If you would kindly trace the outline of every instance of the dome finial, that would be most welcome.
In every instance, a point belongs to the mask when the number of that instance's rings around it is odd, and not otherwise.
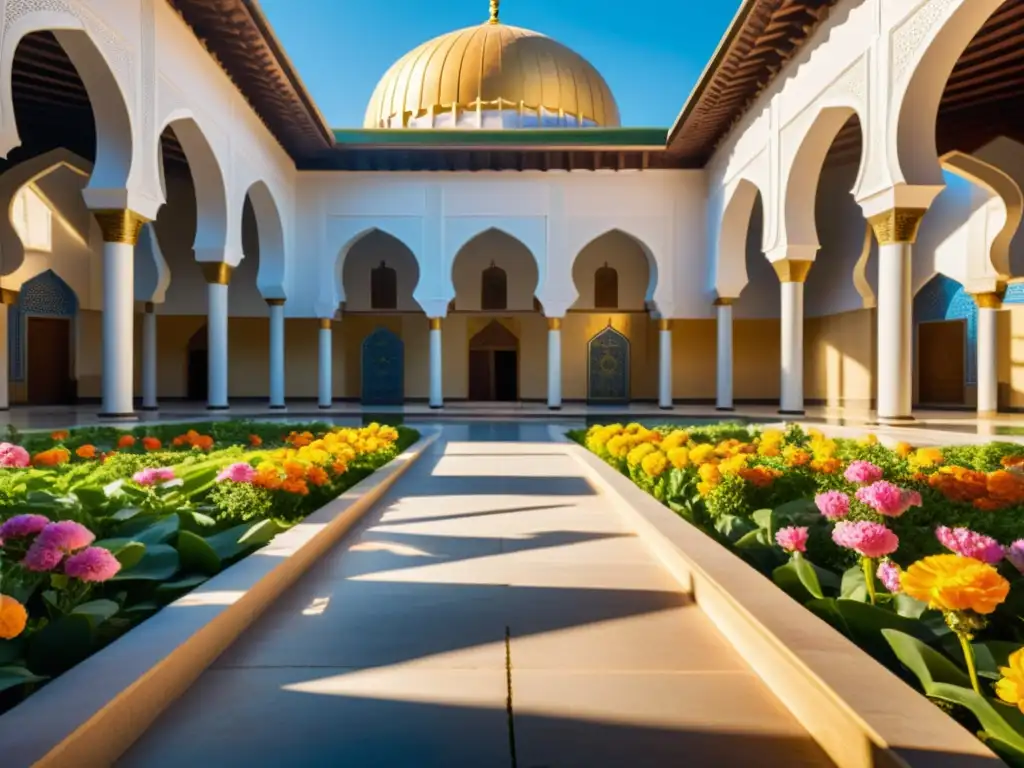
[[[490,0],[490,16],[488,24],[496,24],[500,23],[499,18],[499,12],[500,0]]]

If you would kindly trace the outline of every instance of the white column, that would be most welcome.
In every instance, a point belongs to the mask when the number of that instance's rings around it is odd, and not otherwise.
[[[329,409],[332,405],[332,322],[330,318],[320,318],[319,341],[318,392],[318,404],[321,409]]]
[[[0,411],[5,411],[9,409],[9,380],[8,321],[9,305],[17,303],[17,293],[7,289],[0,289]]]
[[[274,409],[285,409],[285,366],[284,299],[267,299],[270,318],[269,360],[270,374],[270,387],[269,408]]]
[[[233,268],[225,263],[208,263],[203,265],[208,285],[208,410],[224,410],[228,408],[228,365],[229,361],[228,330],[228,291],[230,279]]]
[[[429,345],[429,373],[430,377],[429,388],[429,407],[436,409],[443,408],[442,369],[443,365],[441,319],[440,317],[430,318]]]
[[[560,409],[562,404],[562,378],[561,363],[562,359],[561,342],[561,318],[551,317],[548,321],[548,405],[549,409],[556,410]]]
[[[912,248],[924,209],[897,208],[872,216],[869,220],[879,244],[878,290],[877,297],[878,346],[877,375],[877,415],[880,421],[903,421],[912,419],[913,383],[913,300],[911,280]]]
[[[672,339],[671,320],[662,318],[659,322],[659,407],[666,410],[673,408],[672,374]]]
[[[102,210],[93,213],[101,229],[104,241],[103,251],[102,376],[102,402],[100,416],[110,418],[129,418],[134,416],[133,393],[134,365],[134,249],[144,219],[131,210]]]
[[[142,349],[143,355],[142,378],[142,411],[153,411],[158,410],[157,390],[157,321],[154,302],[147,302],[145,306],[145,312],[143,316],[143,334]]]
[[[781,291],[781,383],[780,414],[799,415],[804,414],[803,369],[804,282],[813,261],[787,259],[772,263],[780,279]]]
[[[974,298],[978,306],[977,329],[977,412],[979,417],[992,417],[998,412],[998,388],[997,343],[998,313],[1002,306],[1002,296],[997,293],[975,294]]]
[[[733,392],[733,327],[732,298],[720,298],[715,301],[717,312],[717,355],[716,378],[716,409],[722,411],[734,411]]]

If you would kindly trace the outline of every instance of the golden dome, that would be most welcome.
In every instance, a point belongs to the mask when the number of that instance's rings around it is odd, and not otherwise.
[[[606,82],[593,66],[569,48],[537,32],[498,23],[496,2],[492,1],[490,22],[451,32],[424,43],[398,60],[380,80],[367,107],[364,128],[441,127],[496,127],[495,118],[505,127],[547,126],[551,125],[616,127],[620,124],[617,105]]]

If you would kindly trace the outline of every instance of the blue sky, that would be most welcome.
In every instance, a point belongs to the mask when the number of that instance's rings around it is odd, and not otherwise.
[[[670,127],[739,5],[739,0],[502,0],[501,19],[508,24],[533,29],[558,40],[587,58],[604,75],[617,99],[624,126]],[[488,18],[488,0],[260,0],[260,4],[330,126],[339,128],[361,126],[365,107],[378,80],[395,60],[419,44],[439,34],[483,22]]]

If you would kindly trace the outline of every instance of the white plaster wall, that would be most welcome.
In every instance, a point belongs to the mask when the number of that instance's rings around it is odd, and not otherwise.
[[[344,293],[346,297],[345,312],[371,312],[371,272],[383,262],[396,271],[397,293],[396,312],[413,312],[421,310],[413,296],[419,277],[419,268],[411,251],[396,238],[377,229],[368,233],[353,245],[344,262],[343,277]]]
[[[506,309],[510,311],[532,311],[534,304],[534,297],[539,283],[539,273],[533,255],[523,243],[502,231],[491,229],[475,237],[459,250],[452,267],[452,278],[455,290],[455,310],[460,311],[480,311],[482,302],[482,273],[492,265],[504,270],[506,274]]]
[[[1007,174],[1015,181],[1018,186],[1024,189],[1024,145],[1005,137],[1000,137],[972,154],[976,157],[993,165]],[[1010,244],[1010,262],[1011,272],[1015,277],[1024,274],[1024,226],[1017,230]]]
[[[595,277],[597,270],[606,265],[616,270],[618,281],[618,310],[644,310],[650,279],[650,269],[647,258],[641,246],[630,236],[614,230],[587,245],[579,254],[573,266],[573,278],[579,297],[572,308],[579,310],[591,310],[595,308]]]
[[[536,295],[549,315],[562,316],[579,298],[572,278],[574,258],[590,243],[610,230],[621,230],[643,245],[657,279],[648,291],[667,316],[706,317],[712,313],[703,284],[707,270],[705,229],[706,211],[705,178],[702,171],[651,171],[611,173],[578,172],[530,173],[300,173],[297,191],[296,252],[303,254],[290,277],[288,315],[300,317],[319,316],[347,298],[344,261],[360,238],[376,228],[400,240],[418,261],[420,277],[415,290],[416,301],[429,316],[442,316],[457,290],[450,270],[458,252],[478,235],[494,228],[516,239],[530,252],[537,269]],[[510,302],[519,279],[509,268]]]

